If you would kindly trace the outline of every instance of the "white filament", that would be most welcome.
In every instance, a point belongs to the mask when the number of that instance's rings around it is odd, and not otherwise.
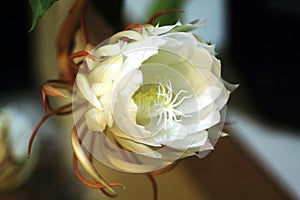
[[[185,101],[184,100],[188,99],[192,97],[192,95],[188,96],[183,96],[180,100],[179,97],[180,95],[187,92],[188,91],[182,90],[180,90],[175,96],[173,91],[171,81],[169,80],[167,85],[166,87],[164,86],[160,83],[158,87],[157,98],[154,103],[154,108],[155,114],[158,114],[159,116],[157,123],[158,126],[163,120],[163,125],[164,129],[172,128],[175,124],[175,123],[179,123],[182,121],[182,117],[191,117],[191,115],[186,115],[179,109],[181,104]]]

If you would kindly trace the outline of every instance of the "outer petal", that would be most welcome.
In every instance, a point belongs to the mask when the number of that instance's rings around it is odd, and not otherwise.
[[[157,158],[161,158],[161,154],[154,150],[144,144],[138,143],[134,141],[125,139],[123,138],[115,137],[116,140],[126,149],[133,152],[138,154],[141,155],[149,157]]]
[[[171,142],[166,144],[168,146],[173,148],[178,149],[186,150],[190,148],[194,148],[203,146],[206,142],[208,138],[208,134],[207,131],[203,131],[199,132],[192,134],[189,135],[183,139],[177,140],[175,140]]]
[[[206,69],[211,70],[212,62],[213,62],[213,58],[210,52],[205,48],[201,46],[199,41],[195,38],[193,34],[191,33],[175,32],[177,33],[172,33],[164,35],[165,39],[168,40],[166,44],[161,47],[168,50],[169,50],[173,52],[179,56],[186,59],[192,64],[197,67]],[[179,41],[182,43],[180,47],[174,48],[173,47],[174,40]]]
[[[117,55],[121,52],[122,48],[120,47],[123,46],[119,43],[115,43],[113,44],[109,44],[102,46],[98,49],[95,52],[96,56],[100,57],[103,56],[113,56]]]
[[[89,73],[88,78],[92,83],[98,83],[107,82],[111,83],[113,81],[117,80],[120,75],[118,75],[122,72],[120,71],[123,65],[123,57],[120,55],[113,57],[106,60],[95,65],[98,65]]]
[[[98,109],[100,110],[104,109],[103,108],[96,96],[94,92],[91,88],[88,81],[84,75],[80,73],[78,73],[76,79],[76,83],[78,87],[79,90],[86,100],[89,102]]]
[[[147,33],[147,34],[152,35],[161,35],[166,33],[170,31],[176,27],[182,25],[180,21],[179,20],[176,24],[172,25],[162,26],[160,28],[158,24],[155,26],[148,24],[146,24],[144,28]]]
[[[107,115],[103,110],[99,110],[95,108],[93,108],[86,112],[85,116],[86,124],[89,129],[89,130],[93,131],[97,131],[102,132],[105,128],[107,124]]]
[[[127,38],[129,39],[138,41],[142,39],[142,35],[136,31],[130,30],[124,30],[126,31],[122,31],[115,34],[109,39],[109,42],[110,44],[118,42],[121,38]]]
[[[111,132],[117,137],[122,138],[127,140],[131,140],[137,142],[135,143],[140,143],[146,145],[157,147],[161,147],[161,144],[156,142],[153,137],[141,138],[135,138],[124,132],[118,127],[116,126],[114,126],[110,128]]]
[[[221,121],[219,120],[221,120],[219,111],[214,104],[211,104],[211,105],[202,110],[198,112],[192,113],[192,115],[194,118],[192,120],[188,119],[184,120],[182,124],[181,130],[181,134],[188,134],[197,132],[202,131],[215,125]]]

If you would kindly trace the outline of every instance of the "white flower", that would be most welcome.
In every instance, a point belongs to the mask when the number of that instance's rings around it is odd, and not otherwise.
[[[130,30],[119,32],[97,47],[91,52],[97,59],[88,57],[78,73],[75,84],[73,98],[74,106],[80,105],[78,112],[74,112],[74,118],[84,146],[93,156],[105,164],[120,170],[131,172],[146,172],[158,169],[170,164],[178,159],[194,155],[201,157],[205,156],[213,147],[217,140],[221,136],[225,113],[225,107],[230,93],[221,77],[221,65],[219,60],[215,57],[214,46],[206,43],[192,33],[183,31],[198,28],[195,26],[176,24],[172,26],[160,26],[145,25],[141,32]]]

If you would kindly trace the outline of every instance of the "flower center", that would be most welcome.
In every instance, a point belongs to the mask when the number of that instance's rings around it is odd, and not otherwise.
[[[150,84],[146,84],[140,87],[133,96],[133,99],[138,108],[137,114],[136,118],[137,124],[144,126],[150,123],[151,121],[151,116],[150,118],[153,108],[154,102],[157,98],[157,84],[151,83]]]
[[[137,117],[136,115],[137,124],[145,126],[151,122],[155,122],[157,126],[162,126],[163,129],[168,129],[174,127],[175,124],[181,122],[183,117],[192,117],[189,115],[184,114],[181,110],[181,104],[187,99],[191,98],[193,95],[187,96],[182,95],[188,91],[181,90],[176,94],[174,93],[171,82],[169,79],[168,84],[164,85],[162,83],[156,84],[153,83],[144,85],[134,94],[133,98],[138,108]]]

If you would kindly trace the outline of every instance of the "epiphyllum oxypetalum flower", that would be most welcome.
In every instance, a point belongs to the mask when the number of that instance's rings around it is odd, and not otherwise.
[[[86,59],[78,72],[73,91],[73,111],[78,104],[82,106],[73,113],[78,133],[84,146],[96,159],[109,166],[122,171],[141,173],[156,170],[166,166],[178,159],[195,155],[201,157],[205,156],[211,150],[222,133],[222,125],[225,113],[225,106],[229,97],[230,91],[221,77],[221,68],[220,61],[215,57],[214,46],[205,42],[198,36],[188,32],[199,27],[191,24],[183,25],[179,23],[172,26],[154,26],[147,24],[135,30],[125,30],[114,35],[105,42],[97,46]]]

